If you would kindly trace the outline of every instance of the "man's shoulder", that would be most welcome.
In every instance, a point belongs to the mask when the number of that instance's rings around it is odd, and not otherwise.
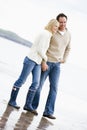
[[[71,35],[70,29],[69,31],[66,27],[66,32],[70,34]]]

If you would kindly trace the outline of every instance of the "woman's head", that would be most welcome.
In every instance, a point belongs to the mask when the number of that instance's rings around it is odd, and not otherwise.
[[[45,29],[51,32],[52,33],[56,33],[58,29],[58,21],[55,19],[51,19],[45,27]]]

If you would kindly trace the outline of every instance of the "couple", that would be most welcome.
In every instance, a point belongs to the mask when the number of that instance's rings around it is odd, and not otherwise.
[[[57,117],[53,116],[55,105],[56,98],[57,94],[59,78],[60,74],[60,67],[61,63],[65,63],[70,50],[70,46],[71,36],[69,32],[66,27],[67,20],[67,16],[65,14],[61,13],[54,19],[50,20],[41,34],[36,38],[35,43],[31,48],[28,55],[25,58],[23,64],[23,68],[21,74],[14,84],[13,87],[8,105],[10,105],[18,109],[21,108],[17,105],[16,100],[17,96],[20,88],[26,80],[31,71],[32,73],[32,83],[28,91],[25,104],[23,109],[31,112],[36,115],[38,115],[37,111],[36,110],[39,104],[40,94],[42,87],[47,77],[48,76],[49,76],[50,88],[44,111],[43,114],[43,116],[51,119],[57,119],[55,118]]]

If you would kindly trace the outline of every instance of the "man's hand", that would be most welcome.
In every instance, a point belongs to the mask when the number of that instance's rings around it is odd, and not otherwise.
[[[60,63],[65,63],[65,60],[61,60]]]
[[[46,62],[42,62],[41,67],[42,71],[46,71],[48,68],[48,64],[47,66]]]

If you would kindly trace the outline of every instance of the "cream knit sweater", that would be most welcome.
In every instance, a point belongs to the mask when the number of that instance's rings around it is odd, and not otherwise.
[[[36,38],[34,43],[32,47],[31,47],[29,52],[27,56],[28,56],[28,58],[32,60],[38,64],[41,64],[43,58],[44,61],[47,61],[47,58],[46,53],[50,43],[50,38],[51,40],[52,33],[47,30],[43,30]]]

